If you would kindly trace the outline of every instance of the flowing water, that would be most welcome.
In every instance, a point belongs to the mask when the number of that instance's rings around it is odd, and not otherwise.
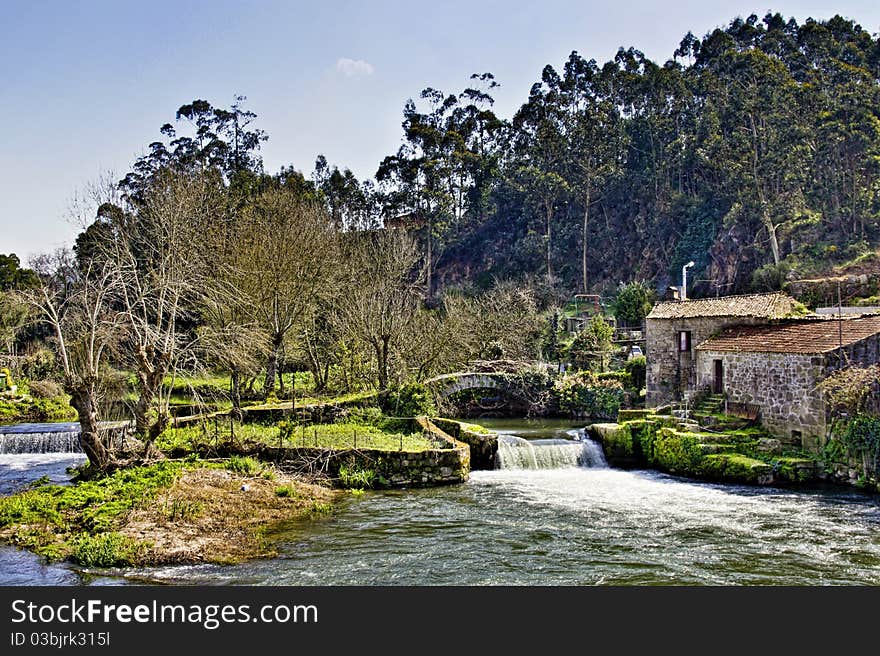
[[[78,453],[82,451],[78,439],[79,433],[79,423],[31,423],[6,426],[0,425],[0,454],[31,454],[54,453]]]
[[[466,484],[433,489],[368,492],[362,496],[347,495],[331,517],[291,525],[280,537],[278,558],[230,566],[169,567],[111,573],[125,578],[86,579],[90,583],[125,582],[129,580],[192,584],[336,585],[407,584],[447,585],[716,584],[880,584],[880,499],[845,489],[790,490],[706,484],[649,472],[615,470],[582,455],[594,446],[572,438],[582,436],[575,425],[542,423],[536,424],[494,424],[506,434],[530,440],[536,464],[556,460],[559,468],[534,468],[525,456],[520,466],[473,473]],[[81,583],[80,577],[68,568],[43,566],[28,554],[6,547],[0,551],[0,584]],[[529,451],[516,439],[501,438],[515,451]],[[31,456],[2,456],[14,460]]]

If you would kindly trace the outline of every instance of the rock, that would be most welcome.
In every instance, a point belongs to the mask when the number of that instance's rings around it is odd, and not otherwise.
[[[782,445],[780,441],[776,439],[766,438],[760,438],[756,447],[758,452],[769,454],[777,454],[782,452]]]

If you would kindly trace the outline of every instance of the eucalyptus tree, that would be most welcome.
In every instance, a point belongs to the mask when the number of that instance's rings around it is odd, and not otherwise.
[[[414,100],[409,100],[404,107],[404,143],[395,155],[384,158],[375,176],[384,194],[387,214],[414,214],[415,225],[422,223],[428,295],[432,297],[434,290],[434,270],[447,242],[460,237],[472,217],[480,221],[487,211],[488,193],[497,164],[499,141],[505,124],[490,110],[494,102],[491,91],[499,85],[490,72],[470,76],[473,84],[458,94],[448,94],[433,88],[425,88],[419,98],[428,103],[427,111],[421,111]]]
[[[207,100],[197,99],[180,107],[175,114],[177,127],[167,122],[160,129],[163,139],[149,144],[148,153],[138,158],[130,171],[119,183],[120,187],[131,200],[139,201],[157,178],[170,170],[180,172],[203,172],[210,169],[217,171],[228,181],[233,181],[240,175],[262,173],[262,160],[259,154],[260,144],[269,138],[263,130],[252,127],[256,114],[244,108],[245,96],[237,95],[229,109],[214,107]],[[188,130],[181,131],[181,126],[189,126]]]

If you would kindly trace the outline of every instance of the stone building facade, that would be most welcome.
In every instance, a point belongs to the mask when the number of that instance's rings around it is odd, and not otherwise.
[[[796,321],[786,321],[766,326],[742,326],[731,328],[699,345],[696,350],[696,389],[712,389],[724,393],[728,403],[743,409],[752,409],[767,429],[788,443],[816,450],[823,446],[829,431],[827,410],[822,395],[815,387],[830,374],[843,366],[880,363],[880,316],[840,318],[818,318]]]
[[[731,326],[762,326],[791,315],[797,308],[797,302],[783,293],[770,293],[662,302],[657,304],[646,318],[646,356],[647,362],[646,401],[649,406],[657,406],[670,402],[689,398],[698,391],[696,347]]]

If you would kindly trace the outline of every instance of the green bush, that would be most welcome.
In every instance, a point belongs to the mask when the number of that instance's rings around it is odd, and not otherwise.
[[[236,473],[249,476],[253,476],[258,475],[263,468],[262,464],[256,460],[250,457],[232,456],[226,464],[227,469]]]
[[[294,486],[288,485],[284,485],[275,488],[275,492],[276,496],[283,498],[297,498],[299,494],[298,490]]]
[[[612,342],[614,330],[604,318],[595,314],[587,326],[575,336],[567,350],[568,359],[576,366],[582,369],[603,368],[605,360],[612,347]]]
[[[878,462],[880,462],[880,417],[865,415],[858,415],[846,423],[840,435],[840,440],[850,453],[862,460],[863,476],[868,477],[876,476],[878,472]]]
[[[607,419],[615,419],[623,400],[624,395],[622,386],[618,380],[599,380],[588,372],[577,372],[563,375],[555,381],[552,391],[553,397],[561,411],[573,414],[585,414],[591,417]]]
[[[639,326],[643,323],[646,316],[650,311],[656,296],[653,289],[644,281],[635,281],[627,284],[621,284],[612,305],[612,310],[617,321],[622,325]]]
[[[412,417],[422,415],[432,416],[436,414],[436,409],[433,402],[433,396],[425,385],[413,382],[409,382],[402,385],[389,388],[379,395],[379,405],[382,411],[387,415],[398,417]]]
[[[627,361],[624,366],[625,371],[629,374],[629,384],[633,389],[638,390],[645,388],[646,384],[646,356],[636,356]]]

